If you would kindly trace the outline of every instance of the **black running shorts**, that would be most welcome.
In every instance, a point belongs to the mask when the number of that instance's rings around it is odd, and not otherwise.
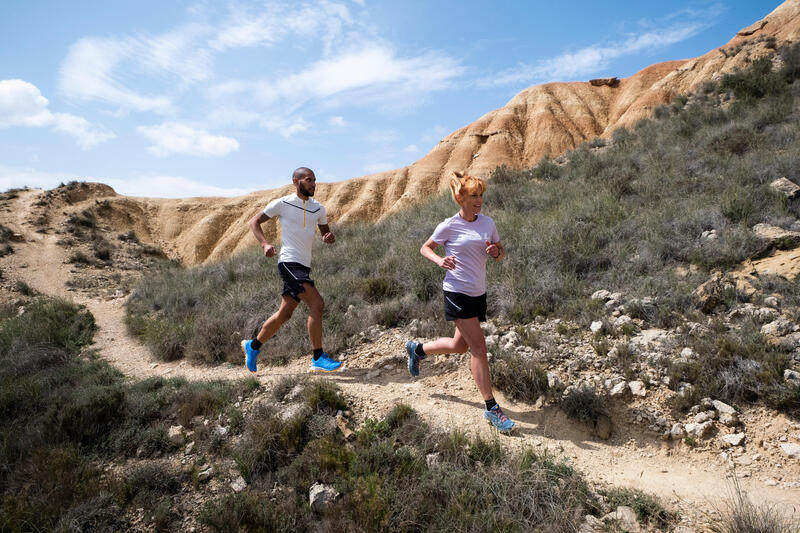
[[[443,291],[445,317],[447,321],[453,321],[460,318],[465,319],[476,317],[482,322],[486,321],[486,317],[487,301],[485,292],[482,296],[473,297],[465,294],[455,292]]]
[[[305,291],[302,283],[308,283],[314,287],[314,281],[309,277],[311,269],[297,262],[279,262],[278,267],[279,275],[283,282],[283,288],[282,295],[288,295],[299,302],[299,294]]]

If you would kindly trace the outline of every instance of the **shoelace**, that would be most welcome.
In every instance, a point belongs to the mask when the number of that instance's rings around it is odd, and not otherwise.
[[[490,409],[495,412],[501,422],[506,422],[507,418],[503,411],[498,407],[500,406],[497,406]]]

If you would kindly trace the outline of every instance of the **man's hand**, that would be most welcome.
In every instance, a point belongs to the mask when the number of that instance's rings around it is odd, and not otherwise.
[[[445,269],[450,270],[454,270],[456,266],[456,259],[454,255],[446,256],[441,259],[439,266]]]
[[[335,241],[335,237],[333,233],[332,232],[329,232],[322,234],[322,241],[325,243],[329,244],[333,244]]]
[[[496,259],[498,258],[500,254],[500,250],[497,245],[491,243],[487,240],[486,242],[485,240],[487,254],[493,258]]]
[[[266,243],[262,245],[263,250],[266,257],[271,257],[276,255],[276,251],[274,247],[270,244]]]

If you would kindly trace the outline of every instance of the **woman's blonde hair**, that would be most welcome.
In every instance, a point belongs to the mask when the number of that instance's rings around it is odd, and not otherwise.
[[[469,175],[466,175],[462,172],[453,170],[449,185],[453,200],[458,204],[458,196],[477,194],[483,194],[486,188],[486,183],[484,179]]]

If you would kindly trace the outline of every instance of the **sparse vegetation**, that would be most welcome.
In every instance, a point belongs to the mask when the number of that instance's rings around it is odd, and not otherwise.
[[[155,378],[128,386],[121,374],[86,349],[94,332],[94,319],[88,311],[63,301],[41,297],[25,303],[23,314],[4,308],[0,323],[0,462],[0,485],[3,495],[0,505],[0,529],[4,531],[53,529],[57,523],[83,523],[101,517],[114,525],[118,519],[107,516],[96,504],[98,497],[123,509],[133,494],[142,494],[142,488],[119,492],[116,478],[101,478],[95,458],[148,457],[166,452],[168,446],[166,428],[170,418],[188,423],[194,415],[216,416],[224,412],[237,396],[253,390],[254,380],[240,383],[188,383],[182,380]],[[146,489],[154,478],[172,487],[172,475],[149,476],[141,476]],[[157,510],[159,502],[143,496],[140,503]]]

